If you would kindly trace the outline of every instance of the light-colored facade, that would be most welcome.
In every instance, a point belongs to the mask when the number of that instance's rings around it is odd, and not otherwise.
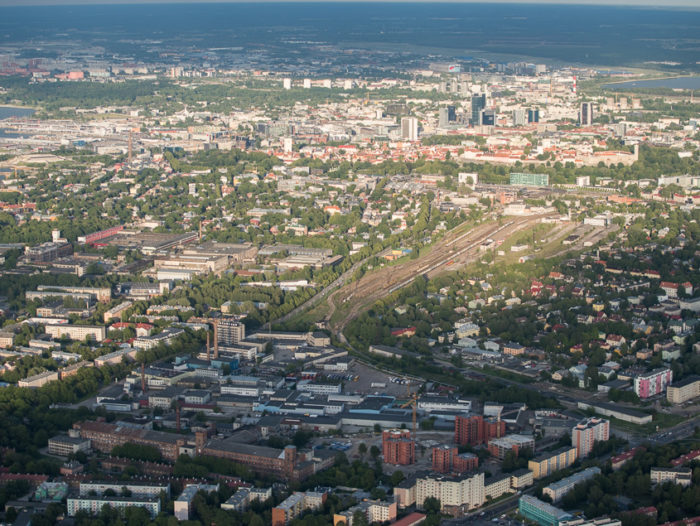
[[[425,500],[430,497],[437,498],[441,503],[443,510],[447,507],[460,508],[467,510],[477,508],[485,502],[484,473],[479,473],[468,476],[458,476],[454,477],[444,476],[427,476],[416,480],[416,507],[422,509]]]
[[[64,325],[45,325],[45,332],[53,338],[58,339],[65,336],[72,340],[81,341],[88,339],[98,342],[100,342],[104,340],[106,336],[106,330],[104,326],[78,325],[62,324]]]
[[[700,376],[694,375],[684,379],[681,381],[667,387],[667,400],[671,403],[676,404],[680,404],[698,397],[700,394]]]
[[[156,497],[147,498],[117,497],[77,497],[77,498],[67,498],[67,512],[68,516],[75,516],[78,511],[85,511],[92,515],[98,514],[105,505],[122,510],[129,507],[144,507],[153,518],[160,513],[161,508],[160,503],[160,499]]]
[[[634,380],[634,391],[640,399],[644,399],[661,394],[666,390],[667,386],[671,384],[673,379],[673,374],[670,368],[659,368],[650,372],[637,376]]]
[[[609,421],[601,418],[592,417],[582,421],[572,429],[572,444],[577,450],[577,457],[582,458],[587,457],[596,441],[607,441],[609,438]]]
[[[547,495],[551,498],[552,502],[557,502],[562,498],[577,485],[588,480],[601,473],[600,467],[591,467],[586,469],[549,485],[542,489],[543,495]]]
[[[571,447],[565,447],[552,452],[545,453],[533,459],[529,460],[528,467],[533,473],[534,479],[543,478],[559,470],[564,469],[574,463],[577,457],[577,448],[573,446]]]
[[[662,484],[666,482],[672,482],[684,486],[689,486],[692,482],[692,470],[689,468],[676,467],[672,468],[652,467],[650,473],[651,484]]]

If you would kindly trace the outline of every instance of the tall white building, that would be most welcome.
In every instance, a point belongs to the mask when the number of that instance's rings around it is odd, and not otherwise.
[[[583,420],[572,429],[572,446],[577,447],[577,457],[582,458],[586,457],[592,449],[595,442],[602,441],[607,441],[609,438],[609,421],[601,418],[593,417]]]
[[[292,82],[291,78],[284,78],[283,81],[283,88],[286,90],[290,90],[292,87]]]
[[[484,472],[470,475],[456,476],[430,475],[416,480],[416,506],[421,509],[426,499],[430,497],[437,498],[441,503],[443,510],[447,507],[457,507],[465,509],[473,509],[482,505],[485,501]]]
[[[402,138],[412,141],[416,141],[418,138],[418,119],[414,117],[403,117],[401,120],[401,134]]]

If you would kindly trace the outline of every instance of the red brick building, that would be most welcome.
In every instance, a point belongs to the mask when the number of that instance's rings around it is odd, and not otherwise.
[[[432,454],[432,470],[441,473],[462,473],[474,470],[478,467],[478,457],[471,453],[458,454],[458,447],[444,445],[433,447]]]
[[[396,465],[409,465],[415,463],[415,443],[411,436],[410,431],[406,430],[396,429],[392,430],[383,431],[382,439],[384,462]]]
[[[505,422],[493,418],[485,419],[480,415],[457,415],[455,421],[455,443],[459,445],[477,445],[487,443],[490,439],[505,436],[506,428]]]

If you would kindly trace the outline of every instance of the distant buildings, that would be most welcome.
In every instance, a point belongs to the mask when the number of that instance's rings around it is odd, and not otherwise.
[[[593,122],[593,103],[589,102],[582,102],[580,106],[579,117],[579,122],[581,126],[590,126]]]
[[[410,141],[416,141],[418,138],[418,128],[419,126],[418,119],[414,117],[401,117],[401,137]]]
[[[580,421],[572,430],[572,444],[577,450],[577,454],[578,458],[584,458],[590,453],[595,443],[599,441],[607,441],[609,438],[609,421],[601,418],[593,417]]]
[[[473,127],[481,124],[481,112],[485,109],[486,105],[486,94],[481,94],[479,95],[473,95],[471,101],[471,116],[470,123]]]

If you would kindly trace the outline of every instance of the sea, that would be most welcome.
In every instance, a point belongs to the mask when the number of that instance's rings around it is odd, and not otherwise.
[[[55,47],[37,44],[42,42],[78,44],[125,60],[157,59],[164,53],[177,49],[201,52],[203,61],[226,50],[241,48],[245,51],[273,50],[294,56],[303,45],[321,54],[325,45],[347,50],[358,49],[432,49],[462,57],[475,54],[538,57],[546,60],[609,66],[642,64],[649,61],[677,62],[683,67],[698,70],[697,38],[700,33],[700,8],[668,8],[661,1],[657,7],[561,4],[494,3],[370,2],[304,2],[132,4],[53,6],[12,6],[0,8],[0,44],[24,42],[27,57],[55,55]]]

